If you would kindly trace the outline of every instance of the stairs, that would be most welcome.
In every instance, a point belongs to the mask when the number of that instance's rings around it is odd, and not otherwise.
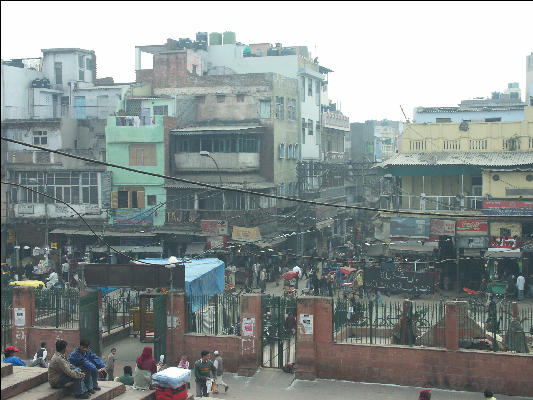
[[[47,369],[38,367],[20,367],[2,363],[1,368],[1,399],[4,400],[10,399],[15,400],[62,400],[60,399],[74,400],[74,396],[71,392],[69,388],[54,389],[49,385]],[[117,398],[117,400],[155,400],[155,391],[150,390],[142,391],[135,390],[118,382],[100,381],[99,384],[101,390],[90,396],[90,400],[109,400]]]

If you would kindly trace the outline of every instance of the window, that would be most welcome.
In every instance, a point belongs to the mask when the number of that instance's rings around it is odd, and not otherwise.
[[[304,102],[305,102],[305,87],[306,89],[305,82],[305,76],[302,76],[301,79],[301,101]]]
[[[50,173],[38,172],[17,172],[15,176],[15,181],[21,184],[56,197],[72,204],[80,204],[80,198],[82,203],[91,204],[98,204],[98,173],[94,172],[54,172]],[[12,200],[26,203],[44,203],[44,197],[28,190],[20,188],[11,192]]]
[[[451,122],[451,118],[436,118],[436,123],[447,123]]]
[[[299,159],[299,144],[295,144],[294,147],[294,157],[295,159]]]
[[[291,159],[295,158],[293,156],[293,145],[291,144],[289,144],[288,147],[287,159]]]
[[[312,120],[310,119],[308,119],[308,133],[309,135],[313,135],[313,125],[314,125]]]
[[[81,55],[78,55],[78,65],[80,69],[85,68],[85,56]]]
[[[168,105],[163,105],[165,106],[155,106],[153,107],[153,111],[154,115],[160,115],[167,116],[168,114]]]
[[[80,68],[79,72],[79,76],[78,80],[80,81],[84,81],[84,70],[81,70]]]
[[[217,103],[224,103],[225,101],[225,95],[216,95]]]
[[[472,138],[469,142],[469,146],[470,150],[486,150],[488,146],[488,141],[486,140],[481,139],[477,140],[472,140]]]
[[[146,196],[146,200],[149,206],[155,206],[156,202],[156,195],[154,194],[148,194],[150,195]]]
[[[421,140],[417,141],[410,141],[410,150],[426,150],[426,141],[424,140]]]
[[[443,145],[444,150],[460,150],[460,140],[444,140]]]
[[[501,117],[496,117],[498,118],[485,118],[484,122],[501,122]]]
[[[279,158],[281,159],[285,158],[285,145],[284,143],[280,143],[279,146]]]
[[[145,194],[144,187],[122,187],[117,191],[111,192],[111,208],[134,208],[143,209],[146,207],[145,200]]]
[[[192,67],[192,72],[193,74],[197,74],[197,65],[193,64]]]
[[[318,121],[316,121],[315,129],[317,133],[317,135],[320,131],[320,122]]]
[[[238,94],[236,97],[237,102],[239,103],[243,103],[244,101],[245,95],[243,94]]]
[[[305,118],[302,118],[302,143],[305,144],[306,130],[306,126],[307,126]]]
[[[308,93],[307,93],[309,97],[312,97],[313,95],[313,80],[309,78],[308,79]]]
[[[287,108],[288,120],[292,121],[296,121],[296,99],[288,99],[287,106]]]
[[[260,118],[271,118],[271,101],[269,100],[261,100],[260,103]]]
[[[93,67],[93,59],[89,57],[87,57],[86,60],[86,68],[87,70],[91,70],[95,69]]]
[[[145,165],[157,165],[156,154],[156,144],[138,144],[129,146],[130,154],[130,166],[136,165],[140,166]]]
[[[33,144],[36,145],[47,145],[47,131],[34,131],[33,134]]]
[[[62,63],[60,62],[55,62],[54,65],[55,76],[55,80],[56,84],[62,84]]]
[[[195,99],[198,104],[205,104],[205,95],[201,95],[203,96],[196,96]]]
[[[125,191],[118,191],[118,207],[116,208],[128,208],[128,204],[129,192]]]
[[[316,82],[315,93],[316,105],[319,106],[320,104],[320,82],[318,79]]]
[[[278,119],[283,120],[284,118],[284,97],[276,97],[276,103],[275,118]]]

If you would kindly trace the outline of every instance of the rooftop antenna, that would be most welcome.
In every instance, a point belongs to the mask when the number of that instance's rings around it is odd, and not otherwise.
[[[402,106],[401,104],[400,106],[401,110],[407,123],[410,123],[409,119],[407,118]]]

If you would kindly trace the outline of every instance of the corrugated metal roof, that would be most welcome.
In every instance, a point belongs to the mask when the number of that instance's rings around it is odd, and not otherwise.
[[[163,248],[160,246],[117,246],[113,245],[113,248],[117,250],[122,252],[145,253],[163,253]],[[94,252],[101,253],[106,253],[111,250],[106,246],[101,246],[90,249]]]
[[[146,232],[123,232],[105,231],[102,236],[109,237],[113,236],[120,237],[155,237],[155,234]],[[75,229],[69,229],[57,228],[50,232],[50,234],[60,234],[75,235],[90,236],[94,236],[94,233],[89,230]],[[100,236],[101,232],[96,231]]]
[[[506,152],[484,152],[480,153],[468,152],[438,152],[416,153],[400,153],[377,165],[377,167],[398,166],[415,165],[426,166],[449,165],[493,166],[499,167],[533,165],[533,151],[513,152],[510,151]]]

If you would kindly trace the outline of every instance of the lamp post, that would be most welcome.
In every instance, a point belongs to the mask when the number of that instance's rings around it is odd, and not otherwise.
[[[211,159],[214,163],[217,169],[218,175],[219,175],[220,185],[221,186],[223,185],[222,180],[221,172],[217,162],[216,161],[210,154],[208,151],[200,151],[200,156],[207,157]],[[224,198],[224,194],[222,191],[222,201],[223,215],[225,216]]]
[[[170,292],[171,300],[170,298],[171,304],[171,316],[170,320],[171,324],[171,337],[170,346],[173,352],[174,346],[174,327],[175,329],[174,323],[175,319],[174,314],[174,298],[173,275],[173,269],[176,268],[179,261],[176,256],[172,256],[168,258],[168,263],[165,267],[170,269]],[[172,361],[176,361],[173,358]]]

